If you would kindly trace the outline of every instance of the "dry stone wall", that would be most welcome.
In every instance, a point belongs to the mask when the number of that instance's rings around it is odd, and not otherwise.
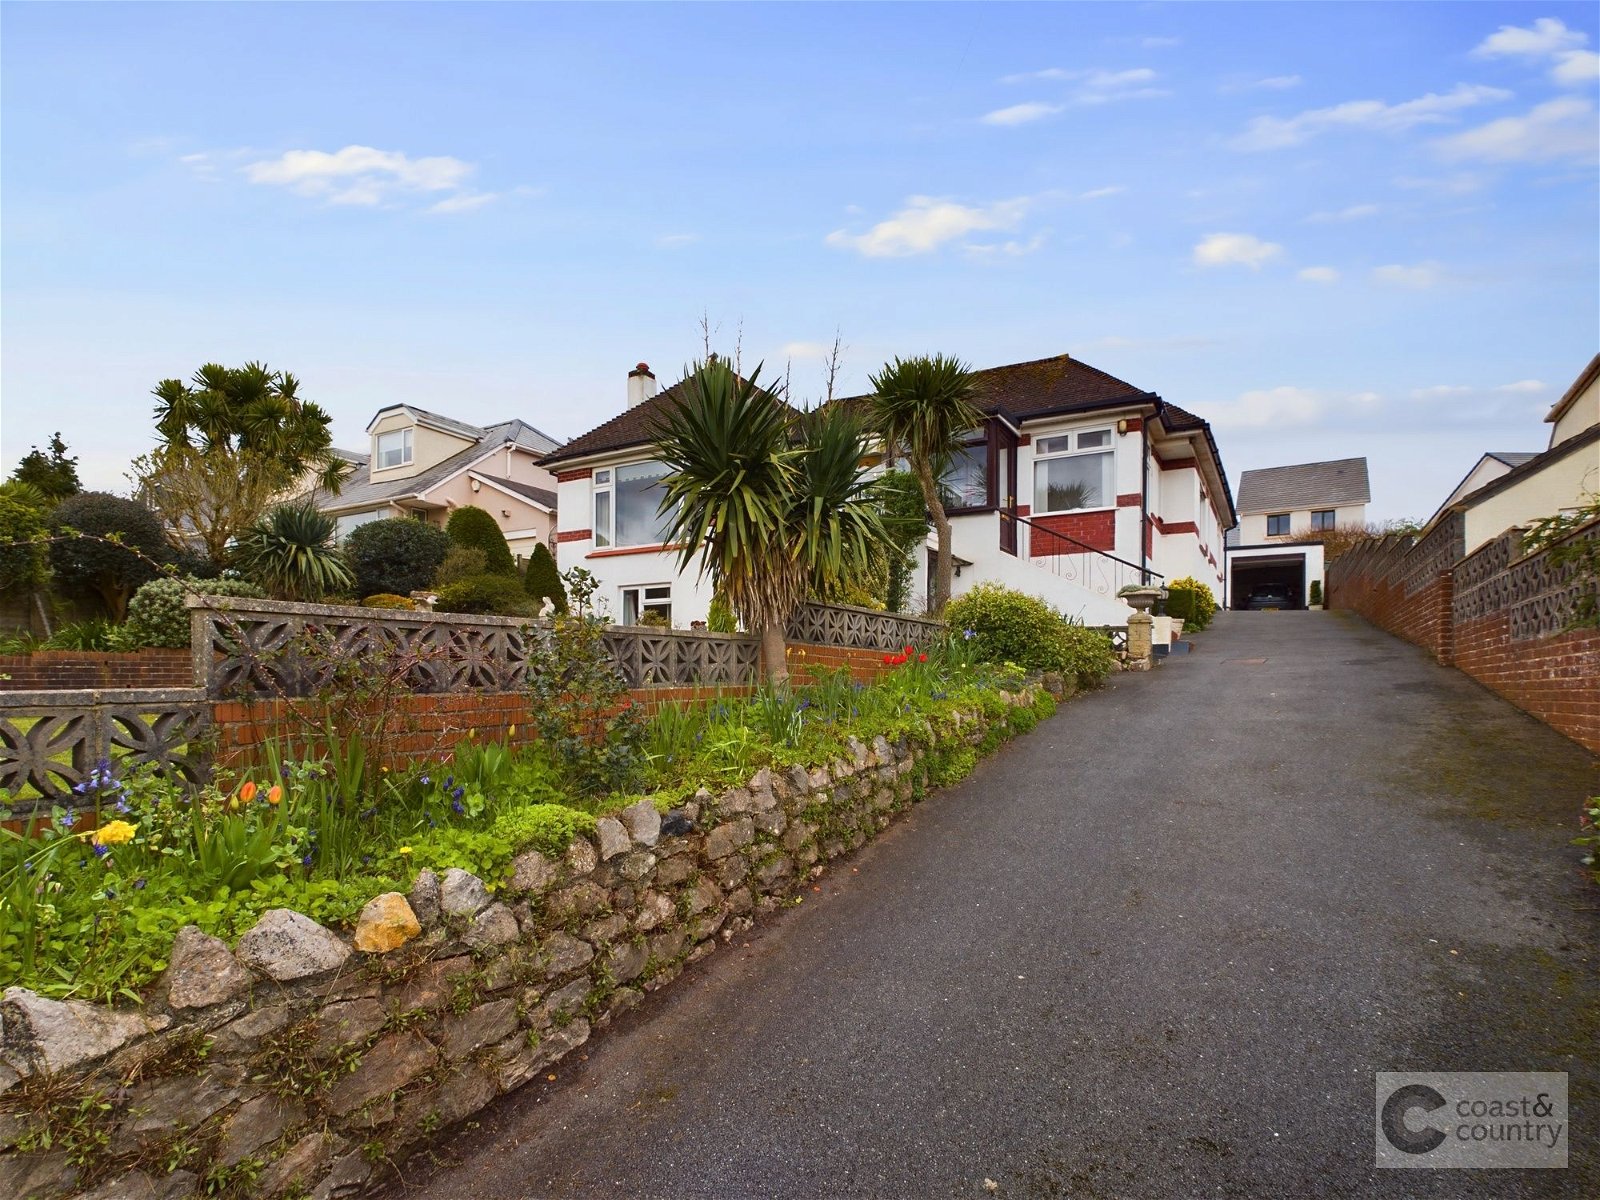
[[[25,1200],[225,1196],[327,1200],[356,1195],[385,1179],[410,1151],[548,1069],[759,917],[791,902],[827,861],[861,846],[940,780],[940,773],[997,741],[989,719],[973,711],[933,738],[851,743],[849,755],[828,765],[759,771],[742,786],[697,796],[664,815],[647,799],[598,822],[595,837],[575,839],[560,858],[529,850],[516,859],[506,880],[484,881],[462,870],[421,871],[410,893],[373,897],[349,938],[290,910],[271,910],[232,947],[191,927],[180,933],[156,992],[137,1010],[51,1000],[13,986],[0,999],[0,1196]],[[1031,687],[1003,697],[1012,709],[1036,702]]]

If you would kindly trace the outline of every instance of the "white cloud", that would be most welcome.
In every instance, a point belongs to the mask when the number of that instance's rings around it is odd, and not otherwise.
[[[1478,85],[1461,84],[1449,93],[1429,93],[1416,99],[1392,105],[1378,100],[1356,100],[1325,108],[1307,110],[1289,118],[1262,116],[1251,121],[1244,133],[1231,140],[1230,147],[1242,151],[1268,151],[1300,145],[1320,133],[1335,129],[1352,129],[1398,132],[1420,125],[1444,123],[1460,110],[1509,98],[1513,94],[1502,89]]]
[[[1007,84],[1050,82],[1069,82],[1077,84],[1066,102],[1076,106],[1097,106],[1120,101],[1164,97],[1171,93],[1155,85],[1159,74],[1150,68],[1065,70],[1060,68],[1048,68],[1040,71],[1004,76],[1000,82]],[[983,119],[988,120],[1016,110],[1025,110],[1026,114],[1010,120],[1000,119],[990,123],[1014,124],[1059,110],[1065,105],[1048,105],[1036,103],[1015,106],[1011,109],[1001,109]],[[1027,110],[1046,109],[1042,113]]]
[[[1026,241],[1009,240],[998,243],[978,244],[967,244],[962,247],[964,253],[970,258],[980,261],[993,261],[999,258],[1015,258],[1030,254],[1041,248],[1046,242],[1046,234],[1042,231]]]
[[[459,211],[480,205],[485,201],[466,199],[455,209],[440,207],[468,195],[461,190],[474,169],[471,164],[446,156],[413,158],[401,153],[352,144],[334,153],[316,150],[290,150],[279,157],[247,164],[242,170],[251,183],[286,187],[301,195],[340,205],[374,206],[408,193],[461,192],[461,197],[449,197],[434,206],[436,211]]]
[[[1002,201],[986,206],[966,206],[947,199],[913,195],[900,211],[859,236],[839,229],[827,235],[826,244],[855,250],[866,257],[902,257],[932,252],[945,244],[973,233],[1014,229],[1025,214],[1031,202],[1027,197]]]
[[[832,345],[816,342],[795,341],[787,343],[780,350],[781,356],[786,359],[826,359],[832,351]]]
[[[1509,56],[1529,58],[1550,57],[1561,51],[1583,46],[1587,41],[1587,35],[1582,32],[1568,29],[1561,20],[1553,18],[1539,18],[1528,28],[1513,26],[1502,26],[1471,51],[1476,57],[1492,57]]]
[[[1410,394],[1412,399],[1423,401],[1431,401],[1451,398],[1471,393],[1474,389],[1470,386],[1460,385],[1435,385],[1428,387],[1413,389]]]
[[[662,235],[656,238],[656,245],[665,248],[676,248],[696,243],[700,240],[700,235],[695,233],[678,233]]]
[[[1445,277],[1440,264],[1430,262],[1410,265],[1398,264],[1381,265],[1373,269],[1372,275],[1377,282],[1387,285],[1419,290],[1430,288],[1442,282]]]
[[[1270,426],[1278,428],[1310,424],[1320,417],[1324,409],[1323,399],[1315,391],[1293,386],[1280,386],[1275,388],[1246,391],[1234,400],[1206,406],[1204,414],[1215,427],[1256,428]]]
[[[1551,68],[1550,75],[1555,82],[1568,86],[1582,86],[1600,79],[1600,54],[1586,50],[1571,50],[1558,55],[1556,65]]]
[[[1533,394],[1545,392],[1547,385],[1541,381],[1533,379],[1525,379],[1495,387],[1496,392],[1515,394]]]
[[[1219,90],[1226,93],[1233,93],[1256,90],[1275,91],[1287,90],[1300,86],[1304,81],[1298,74],[1285,74],[1265,77],[1251,80],[1224,83]]]
[[[1121,194],[1127,191],[1125,187],[1118,185],[1096,188],[1081,193],[1076,197],[1080,200],[1088,200],[1108,197]]]
[[[1340,278],[1340,273],[1337,269],[1327,266],[1313,266],[1304,268],[1297,272],[1297,276],[1300,280],[1320,284],[1330,284],[1337,283]]]
[[[993,111],[984,115],[981,119],[986,124],[1008,126],[1023,124],[1062,112],[1063,106],[1041,102],[1027,102]]]
[[[492,202],[498,198],[496,193],[476,193],[462,192],[437,202],[427,210],[432,213],[447,214],[474,211]]]
[[[1358,204],[1338,210],[1316,212],[1306,218],[1307,223],[1343,223],[1367,218],[1378,214],[1381,210],[1377,204]]]
[[[1595,160],[1598,140],[1594,106],[1586,99],[1563,97],[1537,105],[1524,116],[1503,118],[1437,141],[1434,146],[1444,157],[1454,160],[1478,160],[1492,162],[1548,162],[1562,160],[1589,162]]]
[[[1257,271],[1264,264],[1281,257],[1284,248],[1280,245],[1264,241],[1252,235],[1236,233],[1213,233],[1205,236],[1193,249],[1193,260],[1198,266],[1207,267],[1242,265]]]
[[[1538,18],[1531,27],[1503,26],[1474,49],[1473,55],[1484,58],[1509,57],[1535,62],[1542,60],[1550,63],[1549,77],[1564,86],[1585,86],[1600,77],[1600,56],[1586,49],[1588,35],[1582,31],[1570,29],[1557,18]]]
[[[1438,177],[1398,177],[1393,181],[1397,187],[1408,190],[1433,191],[1448,195],[1466,195],[1482,190],[1487,182],[1481,176],[1463,172],[1448,176]]]

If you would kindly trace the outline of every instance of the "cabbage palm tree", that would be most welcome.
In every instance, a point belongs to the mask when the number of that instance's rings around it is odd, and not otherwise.
[[[669,468],[661,509],[672,514],[668,540],[679,545],[679,570],[696,561],[747,628],[759,635],[767,679],[779,687],[787,683],[784,631],[811,588],[860,568],[882,533],[878,510],[860,465],[870,446],[862,426],[836,406],[801,415],[759,383],[760,366],[745,380],[718,358],[697,365],[686,378],[680,403],[660,416],[653,431],[660,460]]]
[[[938,477],[959,451],[961,438],[984,420],[974,403],[975,391],[970,369],[960,360],[940,354],[902,360],[897,357],[870,379],[874,392],[871,401],[873,422],[892,455],[897,447],[904,450],[935,528],[937,545],[934,580],[930,589],[929,612],[939,617],[950,598],[953,570],[951,529]]]
[[[279,598],[298,601],[317,601],[330,592],[350,588],[355,581],[341,551],[333,543],[336,519],[320,511],[309,501],[276,506],[241,535],[236,546],[233,562],[243,574]]]

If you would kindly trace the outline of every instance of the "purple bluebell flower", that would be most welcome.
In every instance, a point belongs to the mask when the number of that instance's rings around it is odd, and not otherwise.
[[[136,880],[135,880],[132,886],[136,890],[143,890],[147,885],[147,878],[142,877]]]
[[[106,858],[110,853],[110,848],[107,846],[95,844],[92,848],[95,855],[99,858]]]
[[[424,786],[431,786],[432,781],[429,775],[425,774],[420,776],[419,782]]]
[[[458,801],[464,796],[464,787],[458,785],[452,790],[451,794],[454,799]]]
[[[457,799],[452,802],[452,809],[459,815],[463,815],[465,812],[465,808],[460,799]]]
[[[447,775],[443,784],[444,789],[448,791],[454,787],[453,775]]]
[[[307,868],[312,866],[314,859],[314,855],[312,852],[308,852],[301,859],[302,865]]]

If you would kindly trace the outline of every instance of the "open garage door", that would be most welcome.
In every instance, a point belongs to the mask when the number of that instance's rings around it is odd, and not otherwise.
[[[1230,607],[1239,610],[1250,609],[1252,597],[1283,597],[1287,608],[1300,609],[1306,608],[1306,557],[1304,552],[1266,557],[1230,558]]]

